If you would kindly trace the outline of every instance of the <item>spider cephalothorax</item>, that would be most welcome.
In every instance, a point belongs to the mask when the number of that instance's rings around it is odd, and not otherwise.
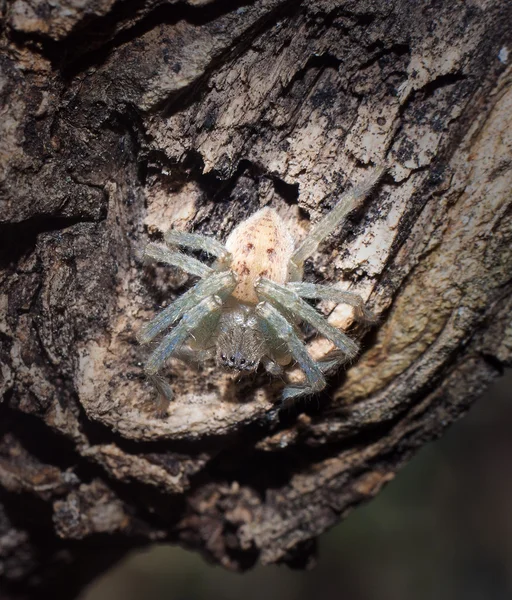
[[[166,247],[149,244],[144,255],[160,262],[178,267],[200,278],[196,284],[140,329],[137,337],[141,344],[147,344],[173,325],[146,362],[145,372],[167,402],[172,399],[172,389],[158,373],[170,355],[180,359],[201,361],[214,357],[220,366],[240,371],[255,371],[261,363],[270,374],[281,374],[285,366],[294,361],[305,371],[304,383],[285,386],[283,393],[284,401],[318,392],[326,386],[325,373],[354,358],[358,352],[358,344],[343,332],[329,324],[305,299],[322,299],[352,305],[356,319],[369,322],[374,319],[358,295],[329,286],[301,282],[304,262],[372,189],[385,170],[379,167],[367,181],[345,193],[335,207],[318,222],[299,246],[295,247],[293,237],[276,211],[270,208],[263,208],[234,228],[224,245],[212,237],[172,230],[165,234]],[[307,322],[338,348],[319,362],[312,359],[302,340],[300,322]],[[178,251],[177,247],[204,251],[217,258],[211,267]]]

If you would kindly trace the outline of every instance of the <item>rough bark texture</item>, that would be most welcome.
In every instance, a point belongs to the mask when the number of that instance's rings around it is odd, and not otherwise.
[[[48,3],[31,0],[9,0],[3,5],[2,52],[0,59],[0,340],[1,344],[0,463],[0,577],[6,598],[49,593],[56,584],[70,597],[89,579],[132,548],[157,540],[183,544],[234,570],[259,562],[309,566],[316,537],[378,491],[419,446],[438,436],[512,359],[512,86],[512,4],[504,1],[443,2],[296,0],[229,1],[97,0]],[[237,384],[209,363],[195,371],[172,361],[167,372],[177,396],[166,420],[155,417],[154,392],[144,380],[141,365],[148,352],[133,340],[136,329],[190,282],[179,271],[142,265],[141,249],[171,226],[225,238],[234,225],[265,204],[276,207],[299,239],[347,186],[364,178],[372,164],[388,163],[390,172],[360,212],[308,264],[308,280],[338,283],[362,294],[382,320],[362,341],[365,350],[355,364],[331,379],[328,392],[278,416],[270,416],[283,383],[263,376]],[[309,345],[317,357],[329,350],[326,341],[315,339]],[[332,323],[347,324],[347,314],[339,307],[329,317]]]

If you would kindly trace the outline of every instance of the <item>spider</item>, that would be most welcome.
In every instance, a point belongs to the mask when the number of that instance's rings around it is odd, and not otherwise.
[[[170,356],[189,362],[201,363],[215,357],[218,366],[242,372],[256,372],[260,362],[271,375],[279,375],[294,360],[305,373],[304,383],[288,384],[282,392],[282,403],[319,392],[326,386],[326,373],[355,358],[359,350],[358,344],[346,334],[328,323],[319,312],[303,299],[328,300],[353,306],[355,318],[366,323],[374,323],[374,318],[359,295],[330,286],[301,282],[304,262],[370,192],[384,173],[385,168],[377,168],[366,181],[344,193],[335,207],[315,224],[305,239],[296,248],[292,235],[276,211],[267,207],[261,209],[233,229],[224,245],[214,238],[199,234],[170,230],[164,236],[167,247],[150,242],[145,251],[145,257],[180,269],[199,278],[198,282],[141,328],[137,335],[139,344],[147,344],[172,326],[145,363],[145,374],[160,394],[164,414],[173,396],[171,385],[158,373]],[[307,351],[299,325],[302,321],[307,323],[335,345],[336,350],[316,362]],[[203,251],[216,258],[211,266],[179,251],[178,247]]]

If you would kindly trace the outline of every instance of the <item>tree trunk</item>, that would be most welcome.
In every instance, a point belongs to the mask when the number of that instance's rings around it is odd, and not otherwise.
[[[108,0],[54,3],[10,0],[4,5],[0,67],[0,268],[1,415],[0,468],[0,575],[4,597],[72,597],[85,582],[131,549],[158,540],[194,548],[228,569],[246,569],[258,561],[305,567],[313,560],[315,538],[381,489],[420,446],[441,434],[512,360],[512,197],[512,3],[496,0],[469,3],[308,0],[263,0],[251,3],[200,0],[127,2]],[[277,415],[273,410],[283,384],[264,375],[237,382],[208,362],[195,370],[173,360],[165,373],[177,394],[166,418],[156,417],[154,392],[144,379],[141,365],[149,353],[133,339],[138,327],[191,282],[179,271],[142,264],[143,246],[171,227],[225,238],[234,226],[263,205],[275,206],[299,239],[347,188],[382,163],[390,170],[361,210],[308,263],[306,278],[359,292],[381,319],[361,340],[364,351],[354,364],[330,378],[328,391]],[[316,357],[329,350],[326,341],[314,338],[308,346]],[[328,319],[338,325],[348,324],[347,314],[337,307]],[[334,308],[326,303],[318,307],[326,314]]]

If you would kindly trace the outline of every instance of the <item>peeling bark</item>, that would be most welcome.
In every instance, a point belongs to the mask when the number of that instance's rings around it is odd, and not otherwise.
[[[440,435],[512,360],[512,68],[512,4],[495,0],[466,3],[351,2],[262,0],[252,3],[190,0],[183,2],[105,0],[53,3],[13,0],[4,4],[0,65],[0,390],[0,579],[5,597],[73,596],[83,584],[131,549],[157,540],[184,544],[230,569],[246,569],[258,561],[305,567],[313,562],[315,538],[380,489],[422,444]],[[147,350],[134,343],[137,327],[191,283],[182,273],[141,263],[143,245],[172,227],[214,235],[223,241],[234,226],[264,204],[276,208],[300,239],[346,187],[363,179],[372,165],[385,163],[390,171],[361,211],[308,262],[306,278],[358,291],[380,317],[380,324],[362,339],[364,352],[350,368],[331,378],[327,393],[276,416],[273,409],[283,384],[264,375],[238,383],[208,363],[195,370],[172,360],[167,372],[177,396],[166,419],[156,418],[153,392],[141,373]],[[350,319],[342,307],[318,306],[335,325],[346,326]],[[313,338],[308,346],[316,357],[330,350],[327,341]]]

